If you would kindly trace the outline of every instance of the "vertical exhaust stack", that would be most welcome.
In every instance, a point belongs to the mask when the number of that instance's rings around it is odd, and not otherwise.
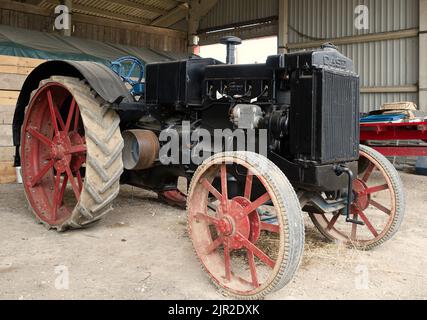
[[[239,38],[232,36],[227,36],[222,38],[221,37],[220,43],[226,45],[227,47],[227,54],[226,63],[229,64],[235,64],[236,62],[236,46],[241,44],[242,40]]]

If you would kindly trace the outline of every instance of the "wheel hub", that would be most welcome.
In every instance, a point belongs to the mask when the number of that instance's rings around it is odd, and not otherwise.
[[[54,165],[56,170],[61,173],[64,172],[71,162],[72,156],[68,153],[72,146],[71,141],[67,134],[61,131],[59,135],[55,136],[52,142],[50,154],[55,163]]]
[[[222,234],[226,236],[232,236],[235,232],[234,224],[234,220],[231,217],[227,216],[226,216],[219,222],[218,227],[218,231]]]
[[[217,232],[223,237],[227,238],[230,248],[234,250],[239,250],[244,246],[241,242],[241,236],[251,241],[258,239],[260,231],[258,230],[254,230],[253,227],[257,225],[255,219],[252,218],[253,214],[247,215],[245,213],[245,208],[249,206],[252,203],[244,198],[237,197],[235,199],[228,201],[227,206],[219,206],[217,212],[220,217],[222,217],[216,226]],[[258,227],[259,229],[259,222]]]
[[[354,194],[355,200],[354,198],[354,203],[357,207],[363,211],[369,207],[370,200],[370,195],[363,192],[368,188],[368,187],[364,181],[358,179],[353,182],[353,188]]]

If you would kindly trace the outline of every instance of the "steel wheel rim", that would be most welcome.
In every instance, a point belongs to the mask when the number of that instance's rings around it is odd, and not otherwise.
[[[59,226],[68,219],[79,201],[83,186],[84,174],[80,173],[85,167],[87,150],[79,107],[69,90],[63,84],[51,82],[40,88],[31,100],[27,110],[22,131],[22,140],[21,147],[23,182],[27,198],[35,214],[40,220],[50,226]],[[72,205],[66,205],[64,201],[67,197],[67,188],[68,184],[71,188],[74,200]]]
[[[312,218],[316,221],[319,227],[327,234],[334,239],[352,245],[363,247],[369,246],[383,238],[391,227],[397,213],[396,208],[396,196],[391,179],[378,161],[368,154],[361,151],[361,157],[369,161],[369,164],[364,172],[358,174],[358,179],[352,184],[356,191],[357,197],[352,205],[351,212],[351,218],[359,220],[365,223],[365,226],[351,225],[351,231],[344,231],[335,225],[340,221],[345,221],[345,216],[340,214],[331,216],[327,216],[323,214],[311,214]],[[376,194],[383,191],[388,191],[390,203],[386,206],[373,198]],[[379,172],[385,183],[372,186],[367,185],[375,172]],[[371,236],[371,239],[358,239],[360,228],[366,228]],[[378,228],[371,220],[379,217],[382,216],[385,223],[382,228]],[[373,217],[365,211],[370,209],[374,209],[378,217]],[[388,220],[384,219],[388,214]]]
[[[275,208],[279,208],[278,201],[273,191],[259,172],[248,164],[239,159],[232,159],[236,163],[244,167],[252,172],[252,180],[255,176],[264,186],[267,193],[253,201],[248,201],[248,189],[251,183],[251,178],[246,178],[245,194],[229,200],[225,206],[217,210],[216,215],[217,222],[200,214],[200,210],[205,213],[209,203],[208,196],[213,193],[217,199],[222,194],[213,187],[212,183],[216,176],[216,172],[220,171],[221,181],[224,181],[224,172],[227,168],[223,159],[217,159],[204,170],[194,187],[188,206],[189,216],[189,231],[197,255],[202,265],[209,275],[218,286],[236,295],[243,296],[253,296],[259,294],[271,285],[278,274],[280,267],[280,263],[285,257],[285,245],[286,241],[285,224],[281,215],[277,213],[277,225],[261,223],[255,216],[259,217],[257,211],[249,210],[249,206],[258,208],[268,200],[272,202]],[[279,247],[275,261],[257,246],[257,241],[261,230],[276,233],[279,237]],[[241,249],[247,252],[249,278],[244,278],[233,272],[232,258],[225,258],[231,256],[238,246],[237,237],[243,244]],[[258,275],[260,265],[268,266],[270,272],[266,280],[261,282]],[[213,237],[209,226],[214,227],[218,232],[218,238],[223,237],[226,241],[218,243]],[[237,221],[236,216],[243,211],[250,211],[247,220]],[[226,254],[226,245],[231,253]],[[266,259],[262,254],[266,255],[270,259]],[[218,251],[223,247],[223,252]],[[233,231],[229,230],[231,225]],[[226,263],[227,259],[231,262]],[[260,259],[260,255],[264,260]]]

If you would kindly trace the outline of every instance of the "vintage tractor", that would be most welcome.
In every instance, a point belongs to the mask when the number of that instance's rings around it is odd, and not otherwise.
[[[240,42],[235,38],[226,38],[229,54],[226,65],[214,59],[194,58],[182,61],[155,63],[145,66],[144,94],[139,98],[132,95],[120,76],[104,65],[89,62],[51,61],[42,64],[29,75],[22,89],[16,108],[13,127],[17,166],[21,166],[26,196],[36,219],[49,228],[60,231],[90,226],[112,210],[113,201],[119,195],[120,183],[156,191],[160,197],[172,204],[182,205],[187,202],[189,234],[197,256],[206,272],[221,291],[230,296],[246,299],[259,299],[283,287],[291,281],[301,261],[304,245],[304,211],[327,239],[342,242],[355,248],[365,250],[377,247],[394,236],[402,222],[404,211],[404,198],[401,181],[393,166],[379,153],[365,146],[359,146],[359,76],[354,72],[352,61],[339,53],[333,45],[325,44],[320,50],[299,52],[268,57],[265,64],[233,65],[234,46]],[[182,177],[191,181],[187,194],[178,190],[178,181]],[[243,131],[243,138],[255,143],[243,146],[237,139]],[[219,144],[212,145],[220,130],[223,135]]]

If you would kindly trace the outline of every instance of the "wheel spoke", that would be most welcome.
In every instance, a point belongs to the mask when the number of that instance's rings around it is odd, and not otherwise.
[[[238,232],[238,237],[239,237],[244,247],[248,250],[252,252],[256,256],[265,264],[271,268],[274,269],[276,262],[265,254],[264,252]]]
[[[68,175],[66,174],[63,179],[62,186],[58,199],[59,201],[57,202],[61,205],[63,202],[66,189],[68,182]]]
[[[80,114],[79,109],[77,103],[75,109],[74,127],[74,131],[78,131],[79,122],[80,118]]]
[[[70,182],[74,193],[77,201],[79,201],[80,197],[80,193],[78,185],[77,185],[73,175],[70,168],[68,167],[66,167],[66,172],[68,176]]]
[[[340,213],[337,213],[337,214],[333,216],[333,217],[329,223],[327,227],[327,231],[333,230],[331,229],[334,227],[338,220],[340,216]]]
[[[59,135],[59,131],[57,118],[56,113],[54,109],[56,108],[53,103],[53,101],[52,94],[50,90],[47,90],[47,92],[48,104],[52,121],[52,122],[55,132],[56,135]]]
[[[366,216],[361,210],[357,210],[358,214],[362,220],[368,228],[372,234],[373,234],[375,238],[378,237],[379,234],[378,233],[369,220]]]
[[[255,261],[254,254],[251,250],[247,249],[247,255],[249,262],[250,269],[252,281],[252,286],[253,284],[254,288],[258,288],[259,287],[259,283],[257,274]]]
[[[55,106],[54,105],[54,109],[55,115],[56,116],[58,123],[59,121],[60,128],[63,130],[65,130],[65,125],[61,115],[58,108]]]
[[[244,197],[250,201],[251,199],[252,190],[253,180],[253,176],[249,169],[248,168],[247,178],[246,176],[245,192]]]
[[[379,203],[371,199],[370,201],[370,205],[371,205],[383,212],[389,215],[391,215],[391,210],[388,209]]]
[[[30,128],[27,129],[28,134],[29,133],[35,138],[47,146],[50,147],[52,146],[52,144],[51,140],[39,132],[35,130],[36,129],[30,127]]]
[[[213,187],[211,183],[209,183],[207,179],[203,179],[201,182],[204,187],[219,201],[222,203],[223,199],[221,194],[217,189]]]
[[[227,240],[225,240],[224,243],[224,255],[225,273],[225,277],[229,282],[231,279],[231,265],[230,248]]]
[[[71,154],[82,153],[86,153],[87,151],[87,146],[83,144],[84,145],[79,145],[73,146],[65,153],[67,154]]]
[[[271,200],[271,198],[268,192],[266,193],[255,201],[251,203],[251,205],[245,208],[244,211],[244,215],[246,216],[253,212],[270,200]]]
[[[228,199],[228,184],[227,169],[226,164],[222,164],[221,167],[221,179],[222,195],[222,199],[224,203],[227,203]]]
[[[54,165],[54,161],[52,159],[51,161],[43,167],[40,171],[32,180],[31,187],[34,188],[47,173]]]
[[[134,63],[131,67],[130,69],[127,77],[130,78],[131,78],[131,77],[136,65],[136,63]]]
[[[208,222],[213,225],[217,225],[219,223],[219,219],[216,218],[203,213],[197,213],[196,215],[196,219],[199,220],[203,220]]]
[[[67,119],[66,125],[64,130],[67,134],[68,133],[70,129],[71,123],[74,113],[76,105],[76,102],[74,98],[73,97],[71,104],[69,112]]]
[[[52,215],[51,217],[52,221],[55,221],[57,216],[57,211],[60,205],[60,201],[59,199],[60,193],[60,189],[61,175],[58,171],[56,177],[55,181],[54,194],[52,204]]]
[[[266,223],[262,222],[260,228],[261,226],[261,230],[266,231],[268,231],[274,233],[280,233],[280,226],[278,225]]]
[[[368,188],[361,192],[362,195],[367,195],[380,192],[389,189],[389,186],[386,184],[383,185],[369,188]]]
[[[375,168],[375,165],[372,163],[370,163],[362,179],[365,183],[368,181],[373,172]]]
[[[218,249],[224,242],[224,238],[223,237],[219,237],[210,245],[209,245],[206,251],[207,256],[208,255],[212,253]]]

